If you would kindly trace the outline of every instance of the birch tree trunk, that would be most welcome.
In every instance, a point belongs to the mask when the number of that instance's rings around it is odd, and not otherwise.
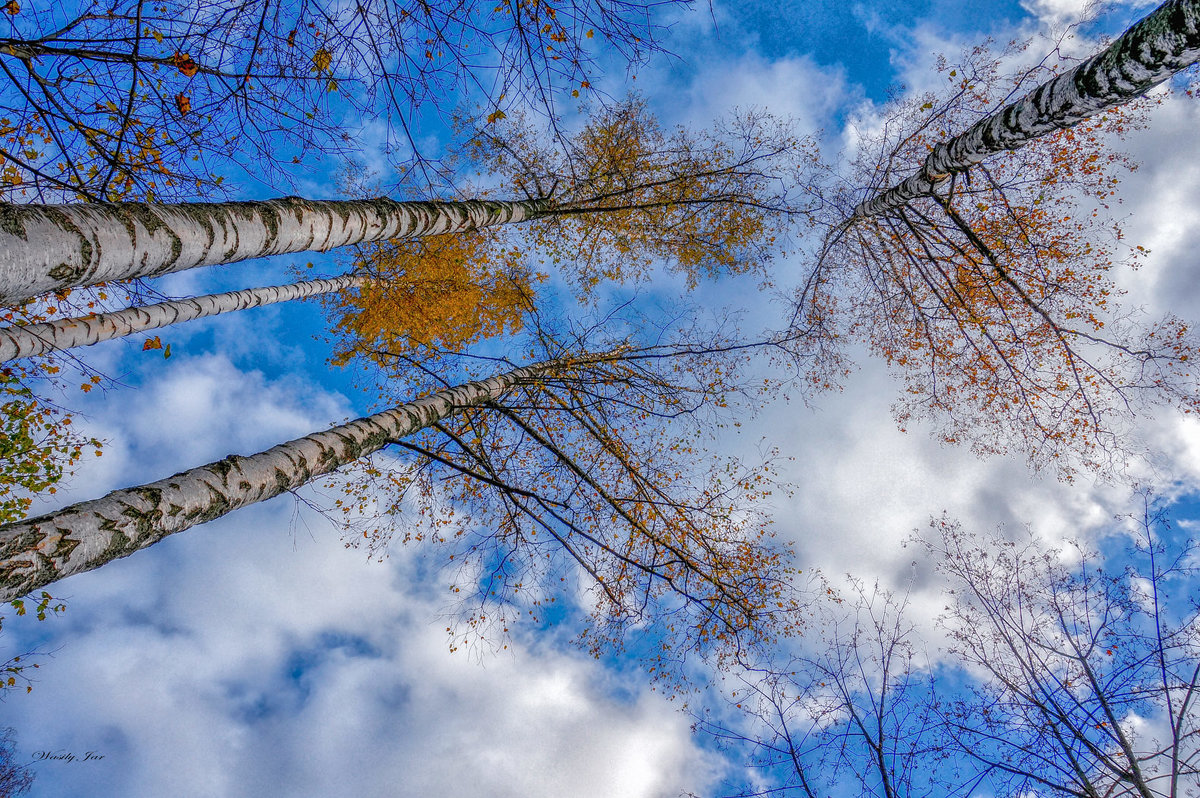
[[[0,304],[16,304],[47,292],[111,281],[155,276],[208,265],[231,263],[253,258],[313,250],[323,251],[356,243],[458,232],[537,218],[552,208],[550,200],[422,202],[398,202],[386,198],[348,201],[318,201],[289,197],[257,202],[158,204],[0,205]]]
[[[586,359],[548,361],[440,391],[427,397],[247,456],[233,455],[153,483],[115,491],[99,499],[82,502],[39,517],[0,526],[0,603],[7,602],[71,575],[94,569],[147,547],[168,536],[300,486],[453,414],[456,410],[497,400],[514,388],[546,374],[592,361]]]
[[[115,311],[28,325],[0,328],[0,362],[23,357],[43,355],[53,351],[91,345],[104,341],[200,318],[339,291],[364,284],[367,280],[366,275],[352,274],[335,278],[304,281],[293,284],[261,287],[170,301]]]
[[[916,198],[931,195],[953,174],[964,171],[997,153],[1018,149],[1033,140],[1063,128],[1071,127],[1110,107],[1124,103],[1144,93],[1200,59],[1200,0],[1170,0],[1127,30],[1108,48],[1083,62],[1074,69],[1044,83],[1020,99],[985,118],[961,134],[934,147],[920,170],[899,184],[858,205],[849,220],[887,213]]]

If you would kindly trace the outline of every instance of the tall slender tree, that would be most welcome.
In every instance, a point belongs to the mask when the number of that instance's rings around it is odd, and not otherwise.
[[[359,250],[354,272],[337,277],[219,293],[67,318],[0,327],[0,361],[39,356],[226,313],[300,299],[344,295],[330,303],[343,311],[336,326],[348,332],[352,350],[383,346],[401,337],[448,345],[464,345],[480,337],[494,337],[505,330],[518,328],[535,279],[523,264],[520,250],[507,250],[494,238],[473,231],[466,233],[431,236],[412,241],[392,241]],[[336,355],[335,362],[344,363],[349,351]]]
[[[219,293],[88,315],[38,323],[0,328],[0,362],[18,358],[38,356],[161,328],[183,322],[240,310],[326,294],[360,286],[368,280],[363,274],[349,274],[337,278],[310,280],[290,284]]]
[[[928,545],[958,589],[944,621],[951,634],[951,653],[966,668],[983,676],[967,697],[946,706],[945,746],[989,775],[998,795],[1017,796],[1036,789],[1050,795],[1185,796],[1200,782],[1200,615],[1186,594],[1195,577],[1194,544],[1175,541],[1163,515],[1148,505],[1132,517],[1135,538],[1115,568],[1094,551],[1076,543],[1056,552],[1035,541],[998,543],[965,533],[955,523],[941,521]]]
[[[318,433],[283,444],[248,458],[234,455],[148,485],[113,492],[100,499],[79,503],[60,511],[4,527],[0,601],[7,601],[70,575],[92,569],[146,547],[168,535],[221,516],[237,508],[271,498],[347,464],[400,438],[450,415],[457,408],[499,399],[523,380],[534,379],[566,363],[550,362],[516,369],[478,382],[469,383]]]
[[[1195,542],[1177,540],[1163,516],[1148,504],[1132,517],[1134,539],[1106,557],[1085,544],[1068,543],[1056,548],[1030,534],[1022,540],[1004,534],[974,535],[944,517],[931,524],[932,532],[921,539],[946,586],[939,599],[947,645],[940,651],[929,650],[906,611],[908,602],[856,581],[848,592],[828,588],[802,638],[786,642],[771,657],[725,673],[725,697],[736,712],[702,711],[699,728],[725,740],[746,743],[756,771],[741,796],[784,793],[816,798],[834,793],[847,777],[859,781],[859,794],[887,798],[907,795],[1086,796],[1185,798],[1200,782],[1200,615],[1189,591],[1195,586]]]
[[[747,239],[766,238],[779,223],[775,215],[795,211],[786,189],[787,173],[805,167],[808,145],[780,126],[753,124],[695,137],[663,138],[640,102],[632,101],[601,111],[580,135],[584,142],[569,160],[573,168],[587,170],[587,180],[522,182],[526,171],[511,169],[512,158],[495,157],[503,143],[512,153],[514,146],[493,134],[476,154],[488,167],[496,165],[511,191],[527,193],[532,199],[401,202],[390,200],[313,201],[294,197],[259,202],[160,204],[132,203],[50,206],[36,205],[0,206],[0,302],[15,304],[42,293],[105,282],[158,275],[265,256],[454,233],[535,220],[569,220],[585,232],[580,246],[559,244],[554,254],[559,260],[606,249],[585,236],[604,233],[608,250],[631,252],[645,247],[652,255],[667,256],[691,273],[726,270],[746,260]],[[769,250],[760,246],[751,259],[760,261]]]
[[[671,640],[664,657],[695,649],[735,651],[781,632],[790,606],[787,552],[771,544],[770,533],[752,508],[768,491],[770,473],[718,464],[703,470],[691,439],[663,434],[667,418],[687,418],[721,402],[743,348],[635,348],[625,345],[598,355],[561,355],[540,363],[437,391],[419,400],[245,457],[237,455],[155,482],[0,528],[0,599],[7,600],[138,551],[176,532],[306,484],[394,443],[412,457],[407,463],[374,464],[361,473],[385,488],[362,499],[390,503],[390,512],[426,511],[434,538],[455,545],[454,554],[470,575],[466,587],[479,604],[465,619],[474,627],[513,611],[543,606],[563,584],[579,584],[594,596],[593,645],[619,644],[630,624],[659,624]],[[458,515],[432,512],[448,490]],[[357,521],[355,487],[340,504]],[[382,545],[381,524],[366,534],[373,545]],[[682,381],[680,368],[696,365],[695,377]],[[489,574],[487,589],[477,593],[479,573]],[[418,526],[401,519],[407,537]]]
[[[461,232],[535,218],[551,209],[548,200],[429,202],[398,202],[383,198],[372,200],[321,201],[287,198],[257,202],[162,205],[135,203],[100,205],[43,206],[29,205],[0,207],[3,218],[0,246],[7,254],[0,264],[1,302],[16,304],[42,293],[112,281],[159,275],[203,266],[231,263],[261,257],[314,250],[322,251],[357,243]]]
[[[1128,162],[1111,148],[1114,138],[1142,123],[1153,100],[1136,99],[1200,57],[1200,3],[1172,0],[1129,29],[1104,51],[1029,90],[1053,66],[1045,64],[1010,81],[999,75],[997,57],[978,47],[954,64],[941,62],[944,90],[897,103],[878,137],[869,137],[853,167],[853,190],[832,190],[826,210],[829,232],[815,258],[815,268],[798,294],[796,324],[823,348],[812,378],[819,385],[833,384],[846,367],[836,341],[863,339],[905,378],[905,394],[895,408],[902,426],[912,417],[931,417],[947,442],[967,442],[984,454],[1018,449],[1036,466],[1049,465],[1068,476],[1081,466],[1104,472],[1119,470],[1130,453],[1127,430],[1133,413],[1161,403],[1189,411],[1200,407],[1192,366],[1198,354],[1195,336],[1179,319],[1148,320],[1120,306],[1113,264],[1136,263],[1143,250],[1122,245],[1120,224],[1079,212],[1079,205],[1108,206]]]
[[[748,755],[749,775],[737,798],[768,794],[823,798],[849,782],[855,785],[858,795],[885,798],[914,795],[955,794],[953,770],[936,751],[938,721],[931,674],[925,669],[918,632],[906,614],[908,598],[892,594],[879,585],[852,579],[848,589],[835,589],[825,583],[805,607],[803,638],[785,641],[764,658],[721,673],[720,692],[728,707],[708,707],[693,711],[698,732],[739,744]]]
[[[1200,60],[1200,3],[1195,0],[1168,0],[1117,38],[1110,46],[983,118],[962,133],[935,145],[918,170],[901,182],[857,204],[846,223],[900,209],[914,199],[931,196],[950,187],[953,176],[963,174],[992,156],[1019,149],[1038,139],[1075,126],[1115,106],[1130,102]]]

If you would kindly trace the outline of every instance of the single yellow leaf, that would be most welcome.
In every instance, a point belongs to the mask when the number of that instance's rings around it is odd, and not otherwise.
[[[312,62],[314,65],[314,71],[319,72],[324,72],[328,70],[332,62],[332,54],[326,48],[321,48],[316,51],[312,57]]]

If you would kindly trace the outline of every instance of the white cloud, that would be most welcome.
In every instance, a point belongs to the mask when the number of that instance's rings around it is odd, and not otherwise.
[[[704,125],[736,108],[744,110],[764,109],[779,117],[790,117],[797,120],[799,132],[809,133],[832,126],[836,113],[857,96],[857,90],[848,83],[843,68],[821,66],[808,56],[792,56],[770,60],[752,51],[736,59],[707,59],[691,81],[683,116],[693,124]]]
[[[1058,25],[1071,23],[1077,21],[1096,5],[1095,0],[1023,0],[1021,4],[1026,11],[1044,23]]]
[[[278,501],[193,530],[100,572],[71,580],[72,607],[47,627],[62,646],[45,667],[34,693],[10,705],[25,756],[40,750],[95,751],[105,756],[101,762],[39,763],[37,795],[106,794],[127,796],[358,795],[463,794],[653,798],[706,787],[714,776],[672,705],[635,684],[631,698],[619,677],[581,655],[516,640],[507,653],[481,660],[448,651],[446,635],[431,622],[439,607],[411,593],[410,554],[381,563],[367,563],[359,552],[342,548],[329,524],[309,518],[315,538],[288,535],[290,507]]]
[[[537,641],[520,632],[510,651],[492,659],[450,654],[436,617],[442,608],[409,553],[377,565],[340,545],[335,530],[282,498],[171,538],[152,549],[63,583],[72,603],[66,615],[42,625],[6,620],[10,643],[61,645],[31,696],[10,698],[4,721],[17,727],[22,750],[94,750],[106,757],[99,763],[42,763],[36,795],[427,795],[431,794],[661,796],[712,786],[720,760],[688,738],[686,719],[641,686],[644,680],[562,650],[560,638]],[[776,404],[745,430],[751,439],[757,429],[795,458],[790,474],[798,493],[778,506],[777,529],[798,546],[801,568],[859,575],[902,590],[911,578],[913,619],[925,624],[945,603],[923,554],[900,542],[945,509],[978,533],[1029,522],[1048,539],[1087,533],[1125,509],[1121,487],[1062,485],[1011,460],[980,461],[964,450],[939,446],[919,426],[900,434],[888,410],[899,388],[877,361],[865,358],[843,394],[821,398],[818,411]],[[252,452],[352,416],[348,400],[320,386],[320,375],[275,377],[238,368],[236,355],[264,342],[274,363],[292,349],[272,339],[276,322],[260,325],[224,319],[215,354],[139,363],[145,383],[88,405],[88,429],[111,440],[107,454],[76,478],[73,499],[154,478],[234,452]],[[1138,300],[1155,309],[1190,310],[1196,308],[1195,201],[1200,175],[1181,151],[1197,126],[1195,105],[1168,103],[1130,145],[1145,166],[1127,185],[1131,238],[1155,250],[1145,269],[1133,277]],[[795,114],[806,128],[828,126],[859,94],[838,69],[822,68],[805,55],[770,60],[752,51],[733,59],[705,61],[667,104],[677,117],[705,122],[735,105]],[[1200,426],[1165,416],[1156,430],[1166,473],[1200,483]],[[923,30],[893,59],[917,87],[929,78],[928,53],[934,44],[958,44]],[[1069,13],[1076,4],[1043,0],[1041,14]],[[669,79],[646,73],[640,83],[662,89]],[[727,300],[729,284],[710,289]],[[189,274],[178,286],[200,286]]]
[[[1057,27],[1073,24],[1099,10],[1105,11],[1115,8],[1125,8],[1138,9],[1157,4],[1156,0],[1022,0],[1021,7],[1044,24]]]

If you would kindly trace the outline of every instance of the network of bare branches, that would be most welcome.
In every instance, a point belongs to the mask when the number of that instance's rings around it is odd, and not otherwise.
[[[1177,798],[1194,794],[1200,770],[1200,607],[1189,591],[1195,575],[1195,544],[1174,533],[1164,515],[1144,496],[1145,505],[1119,530],[1127,545],[1116,545],[1104,555],[1081,543],[1052,544],[1033,535],[971,534],[949,518],[937,519],[917,541],[945,582],[937,621],[947,643],[938,651],[925,644],[910,597],[851,579],[849,588],[823,587],[828,601],[812,603],[804,636],[775,649],[767,659],[723,675],[726,705],[696,713],[698,728],[750,756],[748,777],[740,796],[798,795],[810,798],[832,794],[849,779],[857,782],[861,796],[963,795],[1131,796]]]
[[[355,353],[373,369],[384,396],[419,393],[455,383],[479,369],[492,370],[518,350],[523,358],[582,363],[577,369],[555,371],[499,401],[463,411],[412,438],[401,441],[344,484],[335,507],[352,530],[347,542],[380,555],[391,542],[436,541],[454,570],[452,598],[459,599],[453,643],[504,632],[519,615],[540,620],[579,600],[592,612],[580,639],[594,654],[623,644],[630,629],[661,633],[661,648],[652,654],[654,673],[670,679],[689,653],[732,658],[785,632],[792,612],[790,550],[773,539],[767,512],[776,483],[777,454],[767,451],[756,464],[704,452],[714,429],[739,419],[732,406],[740,396],[757,396],[769,386],[751,384],[746,368],[762,346],[740,344],[725,329],[703,331],[681,314],[670,329],[649,337],[650,320],[619,317],[634,312],[631,304],[583,328],[543,315],[532,302],[526,306],[520,346],[483,341],[456,351],[411,339],[394,349]],[[639,329],[653,342],[639,344],[618,334]]]
[[[34,772],[26,765],[18,764],[15,760],[16,747],[15,734],[13,728],[4,728],[0,733],[0,794],[12,798],[22,795],[27,794],[34,780]]]
[[[693,712],[698,730],[747,755],[747,774],[736,796],[796,795],[811,798],[830,795],[836,785],[855,784],[861,796],[954,794],[945,788],[953,784],[948,763],[936,752],[934,735],[939,725],[936,702],[931,701],[932,680],[917,631],[906,616],[907,598],[853,578],[847,588],[836,589],[823,577],[816,578],[807,601],[803,638],[786,642],[757,663],[720,674],[719,688],[727,706],[705,706]]]
[[[590,85],[603,60],[629,64],[659,50],[657,11],[683,0],[502,0],[494,4],[368,0],[350,4],[313,0],[187,0],[121,0],[111,3],[78,0],[64,3],[9,3],[0,10],[0,196],[8,201],[100,200],[181,198],[212,192],[237,166],[254,179],[286,184],[317,155],[353,156],[365,123],[379,123],[370,136],[394,165],[422,165],[421,180],[428,184],[438,173],[420,144],[422,117],[449,112],[467,96],[490,107],[534,107],[553,115],[558,95]]]

